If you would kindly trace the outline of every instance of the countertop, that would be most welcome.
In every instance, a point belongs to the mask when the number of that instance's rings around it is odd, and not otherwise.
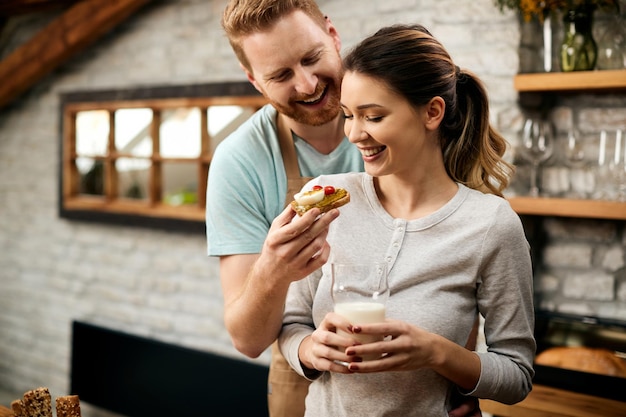
[[[535,384],[532,391],[524,401],[511,406],[488,400],[480,400],[480,406],[482,411],[490,413],[498,417],[597,417],[601,416],[612,417],[626,417],[626,392],[624,402],[588,395],[573,392]]]

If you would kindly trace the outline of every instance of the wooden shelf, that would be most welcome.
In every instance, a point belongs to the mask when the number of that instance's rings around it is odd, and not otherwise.
[[[528,92],[544,93],[555,92],[622,93],[626,92],[626,69],[606,70],[543,73],[521,74],[515,75],[514,84],[516,90],[521,93]],[[626,203],[606,201],[521,197],[509,198],[512,207],[519,214],[526,215],[549,216],[626,220]]]
[[[576,91],[581,92],[586,91],[590,92],[597,91],[609,92],[619,90],[626,91],[626,69],[620,70],[584,71],[544,73],[521,74],[515,75],[514,82],[515,89],[519,92],[540,92],[559,91],[564,92],[568,91],[572,92]]]
[[[508,199],[513,209],[519,214],[524,215],[551,216],[583,218],[609,219],[626,220],[626,203],[609,201],[591,200],[560,199],[550,198],[513,197]]]
[[[480,410],[502,417],[586,417],[609,416],[626,416],[626,402],[617,401],[539,385],[534,385],[533,389],[525,400],[514,405],[506,405],[489,400],[480,400]]]
[[[181,205],[175,206],[161,203],[155,204],[150,204],[146,201],[117,200],[113,201],[107,201],[102,198],[81,196],[73,198],[66,198],[63,204],[63,210],[74,210],[89,211],[94,213],[103,212],[118,214],[142,216],[148,218],[152,217],[170,219],[178,219],[188,221],[204,222],[205,214],[205,209],[195,204]]]

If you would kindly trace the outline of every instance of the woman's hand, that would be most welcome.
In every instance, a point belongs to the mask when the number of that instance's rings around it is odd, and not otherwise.
[[[345,355],[349,357],[348,371],[359,373],[364,373],[394,371],[404,371],[425,368],[431,369],[452,382],[462,389],[469,392],[474,389],[480,376],[480,358],[473,352],[441,336],[401,321],[388,319],[382,323],[360,325],[352,327],[352,332],[385,337],[384,341],[360,345],[354,344],[345,348]],[[381,359],[365,361],[360,360],[366,355],[380,355]]]
[[[349,367],[350,371],[363,373],[389,371],[400,371],[413,370],[431,366],[436,359],[433,344],[439,336],[401,321],[388,319],[383,323],[356,325],[352,330],[356,333],[372,335],[378,335],[385,340],[380,342],[358,345],[348,346],[344,352],[351,358]],[[361,362],[360,358],[367,356],[382,356],[379,360]]]
[[[299,348],[299,356],[300,360],[305,367],[321,371],[329,371],[346,374],[351,373],[347,366],[351,360],[359,360],[359,358],[348,356],[345,352],[348,347],[359,344],[354,338],[337,334],[337,330],[340,329],[349,334],[353,332],[350,323],[340,315],[330,312],[325,317],[314,332],[308,337],[304,339]]]

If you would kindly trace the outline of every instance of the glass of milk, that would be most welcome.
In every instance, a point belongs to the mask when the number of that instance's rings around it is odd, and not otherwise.
[[[349,320],[352,325],[382,322],[385,318],[385,307],[389,294],[389,290],[387,274],[387,264],[383,262],[377,263],[331,263],[332,281],[331,293],[334,304],[334,312]],[[380,336],[363,334],[347,334],[352,337],[364,344],[382,340]],[[346,333],[338,329],[338,334]],[[364,357],[363,360],[376,359]]]

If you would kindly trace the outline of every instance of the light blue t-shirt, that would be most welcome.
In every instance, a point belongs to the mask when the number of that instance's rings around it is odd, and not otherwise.
[[[287,186],[287,180],[277,135],[276,124],[276,110],[270,105],[266,105],[253,115],[222,142],[216,148],[210,167],[208,179],[206,209],[206,221],[207,251],[209,256],[260,253],[264,241],[273,220],[284,208]],[[362,158],[356,147],[345,138],[337,148],[327,155],[321,154],[302,139],[295,137],[295,144],[301,176],[314,177],[325,174],[364,171]]]

